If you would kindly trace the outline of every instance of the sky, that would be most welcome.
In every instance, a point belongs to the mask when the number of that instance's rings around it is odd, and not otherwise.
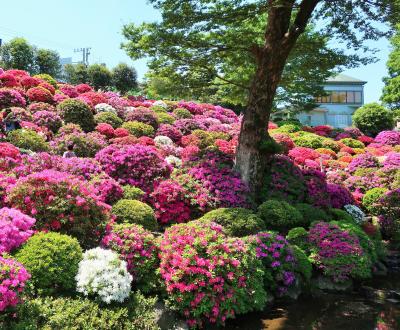
[[[124,40],[121,31],[123,25],[132,22],[139,24],[143,22],[150,22],[160,18],[160,14],[144,0],[27,0],[0,0],[1,13],[0,26],[0,40],[7,41],[15,37],[25,37],[30,43],[42,48],[48,48],[58,51],[61,57],[73,57],[73,61],[80,61],[81,53],[74,53],[75,48],[91,47],[90,63],[106,63],[110,68],[121,62],[125,62],[135,67],[141,80],[147,70],[146,60],[132,61],[119,46]],[[389,53],[389,42],[383,39],[371,45],[380,50],[375,56],[380,60],[376,63],[372,64],[343,72],[343,73],[368,82],[365,88],[365,102],[379,101],[383,85],[382,79],[386,74],[386,63]]]

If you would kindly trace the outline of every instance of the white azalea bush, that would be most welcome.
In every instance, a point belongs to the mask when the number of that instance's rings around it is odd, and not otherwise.
[[[182,164],[182,160],[179,158],[172,155],[170,155],[166,157],[165,160],[167,163],[175,167],[180,167]]]
[[[153,106],[158,106],[163,108],[166,109],[168,108],[168,106],[164,101],[160,100],[156,101],[153,103]]]
[[[174,144],[174,143],[171,138],[170,138],[166,136],[160,136],[162,135],[154,137],[154,141],[155,145],[159,148],[161,148],[169,146],[173,146]]]
[[[79,270],[76,277],[77,285],[77,291],[82,293],[86,296],[98,296],[100,300],[108,304],[115,301],[118,302],[122,302],[129,297],[131,289],[131,283],[133,279],[127,269],[127,262],[120,260],[118,254],[110,250],[99,248],[95,248],[85,252],[82,260],[79,265]]]
[[[115,108],[108,104],[104,103],[100,103],[95,106],[96,113],[109,112],[116,114],[117,114],[117,112]]]

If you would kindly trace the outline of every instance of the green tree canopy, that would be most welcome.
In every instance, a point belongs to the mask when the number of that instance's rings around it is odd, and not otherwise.
[[[135,69],[131,67],[124,63],[119,63],[112,71],[112,83],[115,88],[122,93],[125,93],[129,91],[138,87],[137,78],[137,73]]]
[[[79,63],[77,64],[66,64],[64,67],[64,77],[65,81],[71,84],[76,84],[87,83],[88,81],[88,74],[86,65],[82,64],[83,63]]]
[[[36,53],[35,62],[37,73],[42,74],[48,74],[54,77],[59,77],[61,73],[61,68],[60,57],[58,53],[52,50],[44,49],[39,49]]]
[[[384,78],[385,85],[383,90],[383,94],[381,100],[386,105],[391,109],[400,109],[400,23],[396,27],[396,31],[395,35],[391,39],[392,50],[389,56],[389,60],[388,60],[387,65],[389,76]]]
[[[89,66],[88,65],[87,72],[88,82],[96,89],[105,89],[110,86],[111,86],[112,82],[112,75],[110,71],[105,65],[101,64],[94,64]]]
[[[15,38],[4,44],[0,47],[0,65],[5,69],[16,69],[25,70],[31,73],[35,73],[35,48],[31,45],[23,38]]]

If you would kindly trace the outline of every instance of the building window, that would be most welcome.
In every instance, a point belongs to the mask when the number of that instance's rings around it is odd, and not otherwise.
[[[327,91],[328,95],[315,98],[316,103],[322,104],[325,103],[346,104],[361,104],[362,102],[362,92],[360,91]]]

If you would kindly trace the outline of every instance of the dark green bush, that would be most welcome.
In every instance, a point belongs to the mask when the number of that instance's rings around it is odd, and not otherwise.
[[[61,102],[57,107],[58,112],[60,113],[66,123],[73,123],[79,125],[85,132],[89,132],[95,130],[95,122],[93,114],[89,106],[85,103],[79,100],[75,99],[68,99]]]
[[[217,223],[221,225],[225,228],[226,233],[231,236],[241,237],[250,235],[255,234],[266,229],[264,221],[250,210],[242,208],[220,208],[206,213],[203,217],[198,220],[203,221],[209,221]]]
[[[258,208],[258,215],[264,220],[265,224],[268,229],[286,230],[297,226],[303,222],[303,218],[300,212],[295,208],[288,203],[284,201],[272,200],[268,200],[262,204]]]
[[[44,137],[32,130],[26,129],[17,129],[19,130],[14,130],[8,133],[7,139],[10,143],[19,148],[30,150],[35,152],[39,152],[48,151],[49,146]]]
[[[154,134],[154,128],[150,125],[137,121],[128,121],[123,124],[122,127],[128,130],[130,134],[131,134],[136,137],[149,136],[153,136]]]
[[[123,189],[123,198],[129,200],[141,200],[145,194],[141,189],[134,186],[128,185],[126,185],[122,187]]]
[[[303,225],[307,226],[313,222],[316,221],[329,221],[330,219],[326,212],[321,209],[309,204],[303,203],[299,203],[295,205],[295,207],[302,215],[303,219]]]
[[[16,259],[24,265],[32,277],[30,281],[33,285],[35,292],[47,294],[52,294],[56,292],[62,292],[75,289],[75,277],[78,271],[78,265],[82,258],[82,250],[77,240],[67,235],[51,232],[46,233],[40,232],[30,238],[15,255]]]
[[[297,263],[296,264],[296,272],[300,273],[307,282],[311,279],[312,273],[312,264],[305,252],[298,246],[296,245],[291,245],[292,251]]]
[[[153,231],[157,229],[157,223],[153,209],[148,205],[140,201],[136,200],[120,199],[112,208],[112,212],[117,218],[117,223],[126,223],[137,224],[141,225],[146,229]]]
[[[307,239],[308,233],[306,229],[302,227],[297,227],[292,229],[287,233],[286,238],[291,244],[296,245],[302,249],[305,249],[307,246]]]
[[[371,214],[375,215],[379,215],[379,214],[381,210],[381,205],[379,201],[384,195],[388,190],[385,188],[374,188],[370,190],[366,192],[367,193],[363,196],[362,203],[363,207]]]
[[[155,321],[154,306],[155,302],[155,298],[146,298],[138,292],[131,295],[128,301],[122,305],[107,306],[101,305],[88,299],[64,297],[66,298],[43,297],[27,301],[19,307],[18,314],[18,321],[10,324],[10,329],[19,330],[34,330],[41,329],[48,330],[52,329],[91,330],[154,330],[159,329]]]
[[[354,125],[358,128],[365,134],[369,136],[376,136],[380,131],[390,130],[394,127],[394,123],[393,114],[383,106],[377,103],[371,103],[365,105],[357,110],[356,111],[353,116],[353,121]]]
[[[331,218],[333,220],[342,221],[347,222],[354,223],[354,220],[352,216],[344,210],[332,208],[328,210],[328,214]]]
[[[109,112],[102,112],[95,115],[94,118],[96,124],[102,123],[106,123],[111,125],[114,129],[118,128],[123,124],[123,120],[116,115],[115,113]]]

